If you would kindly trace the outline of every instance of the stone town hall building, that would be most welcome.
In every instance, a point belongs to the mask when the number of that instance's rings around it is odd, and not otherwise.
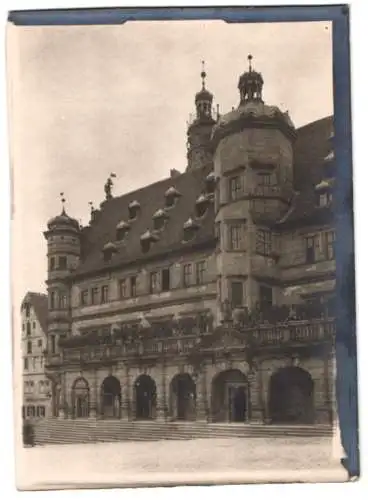
[[[50,220],[46,232],[48,263],[48,350],[46,368],[53,387],[53,415],[63,418],[96,418],[178,420],[192,420],[212,422],[276,422],[329,423],[333,418],[333,342],[335,327],[333,308],[335,277],[333,206],[334,154],[332,116],[296,129],[289,115],[262,101],[263,77],[252,68],[250,59],[249,69],[239,78],[240,106],[223,115],[213,112],[213,96],[206,88],[204,70],[202,89],[195,95],[196,117],[188,126],[187,169],[183,174],[173,169],[168,178],[121,196],[113,196],[111,177],[105,185],[106,198],[97,209],[92,209],[90,225],[84,227],[64,212]]]

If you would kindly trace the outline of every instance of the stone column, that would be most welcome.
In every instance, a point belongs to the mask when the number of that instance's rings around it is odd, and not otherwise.
[[[134,420],[135,417],[134,412],[133,396],[134,392],[134,388],[132,387],[131,372],[130,368],[126,364],[125,369],[125,380],[126,386],[125,397],[123,402],[125,411],[126,412],[126,416],[128,420]]]
[[[206,376],[206,368],[204,365],[200,370],[196,379],[196,421],[207,421],[209,417],[209,411],[207,397],[207,390],[206,383],[207,385]]]
[[[254,423],[262,423],[264,419],[263,401],[262,394],[262,374],[259,366],[254,367],[252,372],[249,372],[248,377],[249,391],[248,393],[249,397],[248,410],[247,421]]]
[[[93,372],[93,379],[92,386],[90,390],[89,414],[90,418],[96,418],[98,414],[98,403],[97,403],[99,395],[98,393],[97,374],[97,370],[96,368]]]
[[[326,392],[325,385],[326,387],[325,372],[325,360],[320,358],[317,360],[313,360],[314,366],[310,369],[310,373],[312,377],[314,384],[314,421],[316,424],[325,423],[329,423],[329,409],[326,404]]]
[[[161,378],[157,388],[157,398],[156,413],[156,417],[158,420],[162,420],[166,419],[167,415],[167,399],[166,376],[166,365],[164,360],[161,365]]]
[[[261,394],[263,410],[263,419],[265,424],[269,424],[270,422],[270,417],[271,419],[269,408],[269,388],[271,372],[266,368],[267,369],[260,369],[261,384],[262,390]]]

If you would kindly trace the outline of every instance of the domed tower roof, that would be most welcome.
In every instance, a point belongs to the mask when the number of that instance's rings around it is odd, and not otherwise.
[[[260,124],[273,127],[276,125],[288,136],[293,139],[296,137],[295,127],[287,111],[283,112],[276,106],[272,106],[265,104],[262,97],[262,93],[264,81],[261,73],[254,71],[251,64],[252,56],[248,55],[249,69],[240,76],[238,86],[240,94],[240,102],[238,107],[220,117],[214,126],[212,137],[214,145],[219,140],[226,136],[235,132],[244,127],[251,127],[256,124]]]
[[[80,229],[80,225],[78,221],[67,214],[65,210],[65,202],[64,193],[60,193],[62,206],[62,210],[61,214],[51,218],[47,224],[49,230],[61,228],[68,228],[79,231]]]
[[[70,226],[74,228],[79,230],[79,222],[75,219],[68,216],[64,209],[63,209],[62,213],[50,219],[47,224],[48,228],[51,229],[55,228],[58,226]]]
[[[264,82],[263,78],[261,74],[253,70],[252,65],[252,55],[248,56],[249,65],[249,69],[240,76],[239,80],[238,87],[240,94],[240,99],[241,103],[248,101],[262,101],[262,91]]]
[[[204,65],[204,61],[202,61],[202,72],[201,70],[202,87],[200,91],[196,93],[195,98],[196,114],[197,118],[196,121],[212,120],[212,111],[213,95],[210,91],[206,89],[205,81],[207,74]]]

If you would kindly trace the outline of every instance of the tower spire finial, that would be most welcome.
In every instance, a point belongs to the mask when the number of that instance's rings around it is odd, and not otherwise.
[[[61,191],[60,196],[62,207],[62,215],[66,215],[65,208],[65,204],[66,200],[64,194],[64,192],[62,192]]]
[[[202,88],[204,91],[205,87],[205,79],[207,75],[205,69],[205,61],[203,60],[201,61],[202,65],[201,77],[202,79]]]
[[[249,72],[253,71],[252,70],[252,61],[253,57],[250,53],[248,56],[249,68]]]

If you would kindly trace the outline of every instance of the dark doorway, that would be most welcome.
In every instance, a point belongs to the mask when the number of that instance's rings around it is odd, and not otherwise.
[[[136,416],[137,419],[142,420],[153,419],[156,415],[156,385],[154,381],[150,376],[146,375],[142,375],[138,377],[135,383]]]
[[[89,414],[89,389],[88,382],[83,378],[79,378],[74,382],[72,390],[73,412],[74,418],[88,418]]]
[[[227,370],[217,375],[214,379],[212,385],[212,417],[214,421],[221,422],[246,422],[248,418],[248,385],[246,376],[239,370]]]
[[[314,419],[313,408],[313,401],[314,385],[310,374],[306,371],[298,367],[287,367],[280,370],[273,374],[270,381],[269,410],[271,422],[276,423],[302,424],[313,423]]]
[[[239,386],[232,391],[233,393],[229,399],[230,405],[230,413],[229,420],[233,422],[244,422],[246,418],[246,386]]]
[[[108,376],[104,381],[102,385],[102,405],[101,412],[103,417],[108,418],[120,418],[121,398],[121,386],[119,380],[113,376]]]
[[[174,419],[181,420],[195,420],[196,416],[196,387],[195,383],[189,374],[178,374],[172,379],[171,386],[171,414]]]

